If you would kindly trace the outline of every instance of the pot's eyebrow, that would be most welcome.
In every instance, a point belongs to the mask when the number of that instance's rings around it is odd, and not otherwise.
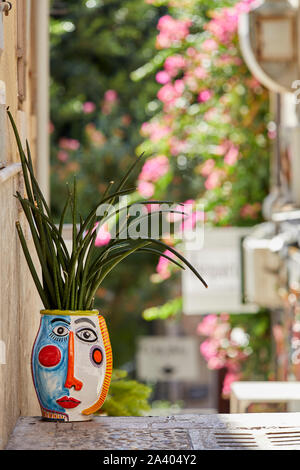
[[[81,317],[83,318],[79,318],[75,320],[76,325],[78,323],[85,322],[89,323],[96,328],[96,326],[93,321],[88,318],[87,318]]]
[[[70,324],[70,322],[62,318],[55,318],[51,320],[51,323],[58,321],[64,322],[68,324],[69,326]]]

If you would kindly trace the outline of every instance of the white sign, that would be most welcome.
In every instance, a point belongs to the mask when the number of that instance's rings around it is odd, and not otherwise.
[[[242,253],[241,242],[244,236],[248,235],[252,229],[246,228],[238,228],[228,227],[222,228],[205,229],[204,240],[203,247],[194,247],[184,253],[185,257],[191,262],[208,284],[208,289],[204,288],[192,272],[188,269],[184,270],[182,275],[183,309],[183,314],[199,314],[220,313],[225,312],[230,313],[257,312],[257,306],[243,303],[243,289],[242,280],[243,276],[242,263]]]
[[[199,347],[197,338],[183,336],[181,337],[157,336],[149,337],[140,337],[138,341],[137,364],[137,375],[140,380],[151,381],[155,382],[160,381],[194,381],[198,379],[200,374],[199,361]]]

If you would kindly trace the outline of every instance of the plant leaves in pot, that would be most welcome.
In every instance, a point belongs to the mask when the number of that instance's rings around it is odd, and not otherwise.
[[[197,271],[180,253],[157,238],[123,236],[130,233],[131,224],[138,224],[146,215],[120,217],[125,208],[120,206],[111,213],[107,206],[114,207],[117,199],[133,192],[136,188],[125,188],[128,179],[142,156],[136,159],[113,191],[113,182],[109,183],[102,197],[86,217],[78,222],[76,184],[75,177],[72,190],[68,191],[58,226],[54,221],[47,203],[36,179],[29,146],[26,140],[26,149],[23,148],[12,114],[7,110],[17,143],[21,163],[26,195],[16,192],[16,197],[21,205],[27,220],[40,266],[41,276],[34,265],[20,222],[15,222],[21,245],[34,282],[44,307],[41,311],[40,326],[33,345],[31,362],[33,381],[44,419],[54,421],[81,421],[91,419],[92,414],[100,409],[108,393],[112,371],[112,354],[108,331],[104,317],[93,307],[96,293],[106,276],[122,261],[134,253],[147,252],[164,257],[182,268],[189,267],[202,283],[207,287],[205,282]],[[119,220],[119,228],[109,242],[99,248],[95,243],[99,229],[112,215]],[[66,214],[69,209],[72,217],[72,250],[68,251],[63,235],[63,227]],[[148,203],[161,205],[164,201],[141,201],[144,208]],[[167,256],[165,249],[170,251],[174,257]],[[99,207],[106,208],[99,212]],[[134,201],[130,206],[138,204]]]

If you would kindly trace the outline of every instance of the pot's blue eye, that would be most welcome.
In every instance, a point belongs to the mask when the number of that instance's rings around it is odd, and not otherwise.
[[[54,327],[52,331],[56,336],[62,337],[66,336],[69,332],[69,329],[66,327],[61,325],[57,325],[59,326]]]
[[[76,332],[76,336],[81,340],[85,342],[89,342],[89,343],[97,341],[98,337],[95,331],[89,328],[82,328]]]

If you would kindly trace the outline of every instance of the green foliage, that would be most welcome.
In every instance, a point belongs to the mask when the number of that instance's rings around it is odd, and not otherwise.
[[[86,1],[70,0],[66,3],[62,14],[58,16],[60,2],[53,1],[51,24],[51,85],[50,89],[51,101],[51,120],[54,126],[51,138],[52,188],[52,197],[51,201],[53,213],[58,217],[64,197],[64,183],[72,178],[75,172],[78,176],[79,210],[85,212],[93,205],[102,186],[122,172],[127,167],[135,152],[135,148],[141,141],[139,130],[141,123],[148,117],[147,104],[156,95],[157,85],[152,78],[143,83],[135,83],[130,80],[130,73],[150,58],[153,53],[156,27],[159,11],[140,0],[118,0],[107,2],[93,2],[88,9]],[[61,161],[61,138],[75,139],[80,144],[78,151],[62,149],[67,152],[67,159]],[[111,109],[103,110],[106,90],[116,91],[117,99]],[[92,125],[103,135],[102,141],[93,142]],[[85,113],[83,107],[86,102],[95,104],[94,112]]]
[[[91,210],[109,181],[119,178],[131,163],[136,148],[141,142],[140,125],[154,113],[148,105],[155,97],[158,87],[152,74],[144,82],[133,82],[129,75],[155,55],[154,47],[157,21],[162,11],[140,0],[118,0],[89,2],[93,7],[88,9],[86,0],[69,0],[63,3],[54,0],[52,4],[50,37],[51,43],[51,82],[50,86],[51,122],[51,211],[57,222],[63,207],[66,182],[71,182],[75,172],[77,176],[78,213],[86,214]],[[137,333],[143,335],[148,334],[149,327],[141,317],[141,311],[152,302],[161,303],[168,297],[168,285],[158,287],[148,282],[157,261],[151,254],[145,252],[138,255],[138,261],[143,263],[143,268],[137,270],[137,257],[128,258],[127,264],[119,264],[112,276],[107,277],[105,286],[97,290],[95,304],[109,320],[109,328],[116,366],[130,365],[135,351],[134,337]],[[114,90],[117,94],[117,99],[111,108],[104,111],[106,90]],[[80,145],[76,150],[63,148],[62,138],[72,139]],[[90,101],[96,106],[92,113],[83,113],[83,104]],[[131,175],[128,185],[134,187],[137,175]],[[72,222],[68,213],[65,222]]]
[[[184,57],[187,67],[171,78],[171,83],[183,79],[185,74],[194,75],[198,63],[189,54],[194,48],[201,55],[204,41],[214,37],[207,27],[215,12],[221,12],[222,8],[235,5],[237,0],[155,0],[146,2],[138,0],[96,0],[89,3],[93,8],[87,8],[87,1],[69,0],[62,16],[57,13],[60,2],[54,1],[51,23],[51,117],[54,128],[51,135],[52,185],[52,210],[57,219],[62,209],[66,183],[76,172],[80,214],[88,213],[108,182],[124,172],[134,153],[144,151],[149,155],[166,154],[170,163],[169,172],[154,183],[154,197],[161,199],[167,197],[179,201],[192,199],[205,205],[206,223],[219,226],[256,224],[262,220],[261,204],[268,191],[270,143],[268,139],[267,125],[270,120],[268,94],[253,78],[242,60],[236,34],[227,45],[219,41],[217,49],[206,54],[206,77],[198,80],[194,91],[187,82],[178,104],[169,110],[164,110],[164,103],[156,97],[161,87],[155,82],[155,74],[164,69],[166,59],[175,55]],[[151,254],[145,252],[141,257],[143,268],[138,270],[135,256],[117,267],[114,276],[107,277],[106,286],[97,290],[95,303],[104,313],[113,312],[109,319],[113,347],[116,359],[122,366],[131,360],[134,350],[133,339],[137,331],[141,334],[148,334],[148,325],[141,317],[141,312],[145,310],[147,319],[166,317],[179,310],[178,288],[175,293],[176,300],[167,301],[175,294],[170,288],[174,279],[159,284],[149,283],[149,278],[154,279],[155,262]],[[156,49],[157,24],[160,17],[167,14],[177,19],[191,20],[190,34],[181,41],[176,41],[168,48]],[[158,140],[151,140],[150,136],[139,130],[144,121],[171,128],[169,134]],[[239,159],[233,164],[224,163],[224,154],[218,153],[224,142],[230,142],[239,152]],[[213,160],[219,184],[209,185],[203,170],[208,160]],[[117,91],[117,99],[107,111],[106,90]],[[206,102],[198,102],[198,92],[207,89],[213,91],[211,99]],[[64,148],[60,138],[75,139],[75,148]],[[94,104],[93,112],[83,111],[86,101]],[[130,186],[136,184],[136,177],[129,178]],[[251,335],[259,334],[253,326]]]
[[[261,204],[268,192],[269,182],[269,164],[270,144],[267,127],[270,120],[268,92],[253,78],[241,56],[237,35],[228,18],[219,24],[221,30],[227,21],[230,38],[225,40],[216,36],[212,27],[217,11],[222,16],[222,7],[236,5],[237,1],[206,1],[200,2],[191,0],[184,2],[162,2],[169,5],[169,13],[176,21],[191,20],[190,33],[185,38],[175,41],[168,47],[161,47],[154,58],[131,75],[135,80],[144,79],[148,69],[151,73],[161,71],[169,73],[169,81],[161,86],[155,101],[157,110],[153,118],[148,121],[148,128],[144,128],[145,139],[137,149],[154,155],[161,154],[166,155],[170,161],[171,183],[167,185],[167,192],[176,200],[195,199],[204,205],[207,224],[218,226],[249,226],[262,221]],[[160,179],[155,184],[154,197],[164,197]],[[164,137],[156,140],[152,129],[166,129]],[[182,61],[182,66],[170,66],[170,60]],[[232,14],[232,22],[236,21],[236,13]],[[201,93],[205,93],[206,97],[202,99]]]
[[[126,371],[120,370],[114,370],[113,372],[112,379],[107,398],[99,413],[104,413],[111,416],[142,416],[151,409],[148,401],[152,392],[151,388],[134,380],[128,380]]]
[[[181,313],[182,307],[182,298],[180,297],[171,300],[160,306],[152,307],[145,309],[142,314],[144,319],[149,321],[156,320],[164,320],[177,315]]]
[[[274,364],[272,364],[272,345],[270,340],[271,336],[271,318],[269,310],[262,309],[256,314],[252,314],[230,315],[230,323],[232,328],[240,327],[244,329],[249,338],[248,348],[250,348],[251,352],[246,361],[242,363],[242,374],[243,380],[271,380],[274,375]]]
[[[157,42],[157,52],[154,57],[131,75],[133,81],[145,80],[146,75],[161,72],[162,85],[152,105],[156,110],[155,114],[143,127],[144,140],[137,150],[167,156],[170,164],[169,174],[173,175],[166,186],[161,179],[151,182],[153,186],[153,197],[163,197],[166,189],[173,199],[182,201],[192,199],[204,206],[206,224],[214,226],[250,226],[262,221],[262,202],[268,193],[269,183],[269,158],[271,146],[268,130],[268,124],[270,120],[268,91],[262,87],[249,71],[241,55],[237,34],[237,20],[240,3],[235,0],[204,0],[200,2],[196,0],[153,0],[150,4],[168,7],[168,14],[161,23],[160,34],[165,34],[165,43],[161,40]],[[219,335],[218,340],[223,340],[229,347],[219,344],[221,362],[215,361],[215,368],[219,367],[228,353],[228,363],[234,362],[234,368],[228,369],[234,376],[243,367],[243,377],[266,378],[270,370],[271,355],[269,313],[263,312],[256,315],[230,315],[232,327],[239,325],[249,336],[249,345],[242,351],[232,349],[236,357],[230,358],[232,344],[225,335]],[[172,311],[172,304],[168,303],[145,311],[149,319],[158,317],[162,311],[168,316],[168,307]],[[176,34],[176,26],[184,28],[184,21],[189,23],[189,31],[185,34]],[[160,138],[155,138],[158,132],[164,135]],[[226,323],[227,335],[231,328]],[[223,7],[234,7],[230,11]],[[173,36],[168,33],[172,29]]]

